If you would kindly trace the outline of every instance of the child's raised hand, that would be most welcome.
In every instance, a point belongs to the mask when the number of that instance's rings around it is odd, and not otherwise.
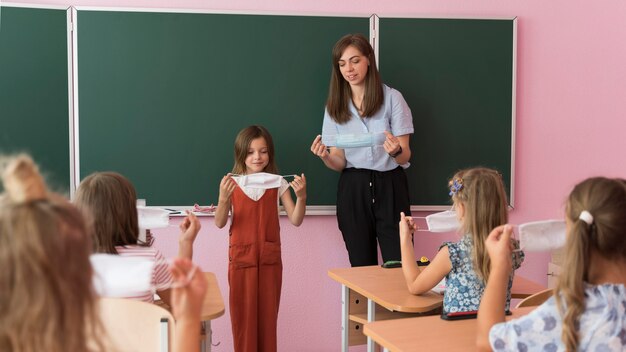
[[[179,239],[181,241],[189,241],[192,243],[194,242],[197,235],[201,228],[200,222],[196,216],[190,211],[186,211],[187,215],[183,221],[179,226],[181,233]]]
[[[318,135],[314,140],[312,144],[310,149],[312,153],[319,157],[323,159],[327,156],[329,155],[329,153],[326,146],[322,143],[321,139],[321,135]]]
[[[401,242],[406,240],[410,241],[411,240],[411,236],[413,233],[417,228],[417,226],[414,221],[412,217],[408,216],[405,216],[404,212],[401,212],[400,215],[399,230],[400,228],[400,236]]]
[[[511,254],[513,249],[513,245],[511,240],[512,230],[512,226],[507,224],[499,226],[492,230],[485,241],[486,248],[491,260],[492,265],[502,265],[510,270],[512,263]]]
[[[220,201],[226,201],[230,200],[230,197],[237,186],[236,182],[231,178],[231,174],[229,173],[223,177],[220,183],[219,200]]]
[[[301,174],[301,176],[295,176],[293,181],[289,184],[293,189],[295,193],[297,198],[306,198],[306,179],[304,174]]]
[[[385,150],[388,154],[393,154],[397,153],[400,149],[401,147],[400,142],[397,137],[394,136],[394,135],[387,131],[385,131],[386,138],[384,143],[383,146]]]
[[[189,259],[183,258],[175,258],[170,268],[174,282],[172,286],[172,295],[171,304],[174,317],[177,321],[198,321],[199,324],[202,306],[207,289],[207,280],[205,276]]]

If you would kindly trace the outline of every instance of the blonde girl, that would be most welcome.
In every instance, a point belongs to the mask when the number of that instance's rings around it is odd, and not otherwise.
[[[445,242],[429,266],[420,272],[415,260],[412,238],[412,233],[417,228],[412,218],[401,214],[400,233],[402,260],[402,268],[409,291],[414,294],[421,294],[433,289],[445,276],[446,280],[446,289],[444,295],[443,314],[477,311],[486,283],[490,276],[489,258],[484,246],[484,241],[492,228],[506,223],[508,219],[508,208],[505,189],[500,175],[497,171],[486,168],[475,168],[458,171],[449,182],[450,194],[461,226],[460,230],[463,235],[459,243]],[[513,255],[511,269],[517,269],[523,260],[523,252]],[[508,311],[510,302],[510,291],[513,275],[509,275],[505,308],[502,312]]]
[[[622,179],[612,179],[598,177],[588,179],[575,186],[567,201],[565,215],[567,236],[563,268],[553,297],[524,317],[506,322],[502,310],[505,283],[510,271],[510,249],[511,226],[501,226],[494,229],[485,243],[492,260],[491,275],[479,311],[477,344],[480,351],[538,350],[545,351],[625,351],[626,344],[626,181]]]
[[[228,219],[228,212],[232,212],[231,224],[229,234],[229,257],[230,311],[235,351],[277,351],[277,338],[276,333],[278,313],[282,283],[282,264],[278,207],[280,199],[291,223],[296,226],[301,225],[305,213],[306,199],[306,180],[304,174],[296,177],[290,184],[278,175],[270,176],[280,178],[280,187],[267,189],[239,186],[229,174],[224,176],[220,184],[219,200],[215,216],[215,224],[220,228],[224,227]],[[277,169],[274,157],[274,147],[272,137],[263,126],[249,126],[238,133],[235,143],[235,161],[232,173],[240,175],[251,175],[261,173],[277,174]],[[288,188],[292,187],[298,200],[294,203]]]
[[[6,194],[0,200],[0,287],[0,351],[47,351],[52,352],[105,350],[102,341],[102,325],[98,317],[96,306],[96,297],[91,283],[92,271],[89,260],[91,245],[82,216],[77,209],[60,196],[48,192],[35,164],[28,156],[21,156],[10,162],[2,176]],[[90,339],[93,345],[88,348]]]

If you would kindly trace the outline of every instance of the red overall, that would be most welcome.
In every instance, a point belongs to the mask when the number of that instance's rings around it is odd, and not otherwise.
[[[278,189],[268,189],[258,201],[251,200],[238,186],[231,197],[233,215],[230,229],[229,262],[230,312],[235,352],[275,352],[277,348],[277,322],[282,282],[282,267],[278,210]]]

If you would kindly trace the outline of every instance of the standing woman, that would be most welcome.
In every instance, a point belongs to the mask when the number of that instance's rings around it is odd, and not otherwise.
[[[383,84],[377,70],[374,52],[367,39],[362,34],[350,34],[341,38],[335,45],[332,52],[332,73],[323,124],[323,136],[316,136],[310,150],[322,160],[327,167],[341,173],[337,194],[337,214],[338,224],[343,236],[352,266],[376,265],[378,261],[377,240],[380,245],[383,261],[401,260],[398,225],[401,212],[410,213],[410,208],[407,178],[404,169],[408,167],[410,158],[409,135],[414,132],[410,110],[400,92]],[[327,136],[351,135],[356,138],[384,133],[384,143],[361,147],[343,149],[336,146],[326,147],[331,141]]]

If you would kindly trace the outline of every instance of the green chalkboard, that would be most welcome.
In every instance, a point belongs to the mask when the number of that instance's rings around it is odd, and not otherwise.
[[[338,174],[326,168],[309,150],[311,141],[320,131],[330,72],[330,50],[337,39],[347,33],[370,33],[370,18],[187,13],[139,12],[78,10],[77,28],[80,176],[84,177],[93,171],[114,170],[127,175],[150,205],[172,205],[207,204],[216,202],[220,178],[232,168],[233,141],[238,131],[251,124],[265,125],[275,138],[279,170],[285,174],[304,172],[308,177],[309,205],[334,205]],[[401,91],[413,111],[415,134],[411,137],[412,159],[408,173],[411,192],[411,204],[430,208],[449,204],[446,185],[448,179],[457,169],[481,165],[500,170],[508,187],[513,183],[513,161],[515,20],[381,18],[375,26],[380,70],[385,83]]]
[[[40,166],[51,188],[60,192],[67,192],[70,188],[70,147],[69,133],[67,11],[63,9],[48,9],[21,7],[0,6],[0,153],[5,154],[24,152],[30,153]]]
[[[115,170],[128,176],[137,188],[139,197],[147,199],[147,205],[173,205],[208,204],[217,202],[219,181],[232,168],[234,139],[239,130],[251,124],[265,125],[274,137],[278,167],[283,174],[306,173],[308,180],[308,205],[334,205],[338,174],[328,169],[309,150],[312,140],[320,132],[330,73],[331,47],[345,33],[369,33],[370,18],[141,12],[79,10],[77,23],[78,43],[78,78],[80,169],[81,178],[94,171]]]
[[[410,186],[411,204],[426,206],[449,204],[447,182],[456,170],[469,167],[482,166],[494,168],[500,171],[509,191],[509,199],[512,206],[513,152],[514,98],[515,20],[380,18],[379,66],[383,80],[402,93],[412,110],[415,132],[411,138],[412,166],[407,170]]]

